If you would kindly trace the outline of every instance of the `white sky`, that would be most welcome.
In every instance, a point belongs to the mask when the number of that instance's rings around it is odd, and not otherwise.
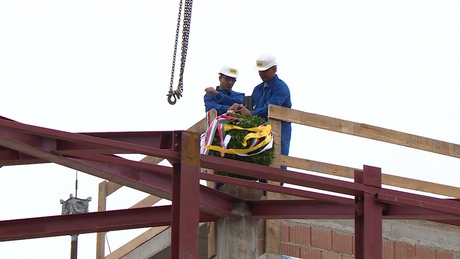
[[[460,108],[458,97],[460,82],[460,1],[344,1],[194,0],[189,49],[185,71],[183,96],[174,107],[167,103],[166,97],[169,87],[174,39],[179,1],[48,1],[2,0],[0,4],[0,115],[23,123],[71,132],[139,131],[185,130],[204,116],[203,96],[205,87],[217,85],[217,73],[222,65],[230,64],[240,68],[240,76],[233,89],[249,95],[260,80],[253,67],[256,56],[268,50],[278,58],[278,74],[290,87],[294,109],[387,128],[460,144],[458,112]],[[459,186],[460,161],[456,159],[310,128],[294,126],[291,156],[360,168],[364,164],[381,167],[384,173]],[[54,165],[0,167],[0,220],[61,214],[60,199],[67,199],[74,190],[75,170]],[[70,257],[70,236],[0,243],[0,258],[35,258],[60,259]],[[97,184],[103,180],[79,172],[78,198],[93,197],[89,210],[97,211]],[[109,199],[109,209],[127,208],[146,195],[129,189]],[[95,258],[95,233],[79,236],[79,258]],[[112,251],[129,240],[138,231],[110,232],[108,238]]]

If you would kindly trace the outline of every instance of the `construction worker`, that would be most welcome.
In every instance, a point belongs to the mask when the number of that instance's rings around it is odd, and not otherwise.
[[[290,90],[286,83],[277,77],[277,59],[271,54],[267,53],[259,56],[256,61],[256,68],[262,81],[263,82],[255,86],[252,95],[252,100],[253,106],[251,110],[241,105],[238,107],[237,105],[230,107],[233,109],[239,109],[242,115],[256,115],[268,120],[268,105],[270,104],[290,108],[292,107]],[[290,146],[291,134],[292,129],[290,122],[286,122],[282,121],[281,138],[281,149],[280,153],[283,155],[288,155]],[[281,166],[282,169],[287,169],[287,166]]]
[[[232,86],[233,87],[238,77],[238,69],[228,66],[221,67],[219,74],[219,80],[220,84],[216,87],[207,87],[205,90],[206,94],[204,95],[205,111],[207,112],[214,108],[217,112],[217,116],[226,113],[230,106],[236,103],[241,104],[243,103],[244,93],[236,92],[232,90]]]

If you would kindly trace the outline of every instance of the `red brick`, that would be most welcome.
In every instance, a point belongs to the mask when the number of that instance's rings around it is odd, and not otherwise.
[[[342,259],[342,255],[334,252],[328,251],[322,251],[321,254],[321,259]]]
[[[327,250],[331,250],[332,246],[332,234],[331,230],[312,227],[311,230],[311,246],[314,247],[323,249]]]
[[[425,247],[417,245],[416,245],[415,249],[416,257],[418,259],[435,259],[436,257],[436,251],[433,249],[432,249]]]
[[[414,246],[410,244],[401,242],[395,242],[397,241],[394,242],[395,248],[395,258],[398,259],[415,259],[415,246]]]
[[[436,250],[436,259],[454,259],[454,255],[453,252],[449,251],[441,250]]]
[[[342,259],[354,259],[354,256],[350,255],[342,255]]]
[[[289,235],[290,229],[290,225],[285,223],[286,222],[282,222],[280,227],[281,229],[281,242],[286,242],[286,243],[290,242],[289,237],[290,233]]]
[[[383,259],[395,259],[395,252],[394,241],[388,240],[383,240],[382,247],[382,251]]]
[[[310,231],[310,226],[307,226],[298,224],[294,224],[290,226],[289,231],[289,242],[292,243],[301,245],[306,246],[310,246],[311,242],[310,238],[310,234],[311,230]]]
[[[332,231],[332,250],[340,253],[352,255],[353,253],[353,237],[352,235],[334,231]]]
[[[284,255],[292,256],[296,257],[300,257],[300,246],[296,245],[286,244],[287,243],[282,243],[281,246],[281,254]]]
[[[301,253],[300,258],[317,259],[321,259],[321,250],[316,249],[309,247],[301,247]]]

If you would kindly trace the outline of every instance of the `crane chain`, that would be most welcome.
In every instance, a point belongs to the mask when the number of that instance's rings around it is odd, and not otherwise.
[[[176,31],[173,57],[171,73],[171,77],[169,91],[167,95],[167,99],[169,104],[174,105],[181,96],[182,98],[183,88],[183,76],[184,72],[190,32],[191,19],[192,9],[193,0],[185,0],[184,16],[182,32],[181,53],[181,61],[180,68],[178,85],[176,89],[177,90],[173,90],[175,67],[177,49],[179,38],[180,25],[182,13],[183,0],[180,0]]]

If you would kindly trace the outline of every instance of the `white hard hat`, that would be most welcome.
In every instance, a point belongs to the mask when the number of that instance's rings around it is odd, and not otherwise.
[[[223,66],[220,71],[219,74],[222,74],[236,79],[238,76],[239,71],[235,68],[228,66]]]
[[[259,56],[256,61],[256,66],[255,68],[260,71],[264,71],[276,65],[277,65],[277,63],[276,59],[272,54],[266,53]]]

